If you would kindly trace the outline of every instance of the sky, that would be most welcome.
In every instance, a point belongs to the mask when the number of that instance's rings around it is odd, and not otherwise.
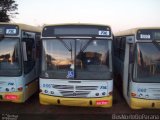
[[[88,23],[101,24],[110,25],[114,33],[123,30],[138,27],[160,27],[160,0],[15,0],[18,4],[18,15],[16,15],[16,18],[12,19],[12,22],[15,22],[28,24],[32,25],[39,26],[46,24],[51,24],[72,23]]]

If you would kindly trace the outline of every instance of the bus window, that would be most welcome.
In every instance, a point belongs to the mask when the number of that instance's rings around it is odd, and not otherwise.
[[[125,43],[126,39],[127,38],[123,37],[118,41],[120,42],[119,45],[119,55],[121,60],[124,61],[125,53]]]
[[[109,62],[109,50],[110,52],[109,45],[109,41],[103,40],[78,40],[77,43],[77,58],[76,60],[81,62],[83,66],[79,69],[77,67],[77,79],[111,79],[110,67]]]
[[[19,39],[11,38],[5,38],[1,40],[0,41],[0,75],[10,76],[19,75],[21,72],[20,54]]]
[[[68,70],[70,70],[70,67],[72,63],[73,65],[73,61],[72,59],[74,54],[71,52],[74,52],[69,50],[72,49],[72,46],[69,46],[72,44],[73,46],[74,42],[75,41],[68,39],[64,41],[57,39],[51,40],[44,40],[43,43],[42,61],[43,66],[42,67],[42,73],[45,73],[43,72],[48,71],[47,73],[51,78],[54,77],[58,79],[59,78],[66,78],[66,73],[67,75]],[[67,49],[66,45],[70,47]]]
[[[137,81],[142,82],[160,82],[159,80],[160,74],[160,50],[153,44],[155,43],[138,43],[137,46]],[[160,46],[160,43],[159,44]],[[151,49],[148,49],[149,48]]]
[[[34,39],[30,38],[24,38],[23,41],[25,41],[26,45],[26,51],[27,57],[27,61],[24,61],[24,73],[26,74],[32,70],[35,64],[35,48]]]

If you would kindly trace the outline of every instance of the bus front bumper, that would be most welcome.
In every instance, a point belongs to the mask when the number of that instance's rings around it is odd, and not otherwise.
[[[24,102],[24,96],[23,98],[24,94],[23,92],[0,92],[0,101],[10,101],[11,102],[20,103]]]
[[[160,109],[160,100],[151,100],[136,98],[131,98],[130,108],[131,107],[133,109],[142,109],[147,108],[156,109]]]
[[[61,105],[74,106],[89,107],[103,107],[107,108],[112,107],[112,96],[110,96],[99,98],[69,98],[59,97],[51,96],[40,93],[39,95],[40,101],[41,104],[46,105]]]

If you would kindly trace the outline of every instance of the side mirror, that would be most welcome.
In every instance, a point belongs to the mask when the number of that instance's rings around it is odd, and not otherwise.
[[[26,46],[26,42],[22,42],[23,55],[23,59],[24,61],[28,61],[27,56]]]

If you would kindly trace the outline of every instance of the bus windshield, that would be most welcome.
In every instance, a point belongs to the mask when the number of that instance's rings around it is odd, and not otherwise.
[[[111,59],[109,53],[111,49],[111,41],[107,40],[78,39],[45,39],[47,40],[43,40],[42,63],[42,77],[52,78],[57,79],[67,79],[92,80],[102,80],[111,79],[111,68],[110,70],[111,63],[109,60]]]
[[[137,73],[136,71],[137,75],[137,79],[134,79],[138,82],[147,82],[151,83],[156,82],[160,82],[160,43],[156,42],[157,43],[151,42],[153,43],[138,43],[137,46]]]
[[[20,52],[19,39],[17,38],[18,39],[14,38],[4,38],[0,40],[0,76],[15,76],[20,75],[21,71],[20,56]]]

